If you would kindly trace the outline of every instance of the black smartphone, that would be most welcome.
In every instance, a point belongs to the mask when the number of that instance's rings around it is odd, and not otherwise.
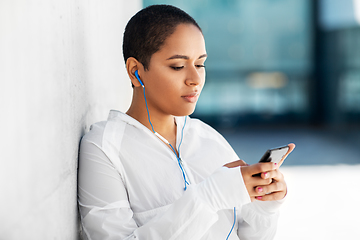
[[[282,146],[280,147],[274,148],[267,150],[260,160],[259,162],[270,162],[279,163],[283,158],[288,151],[289,150],[289,146],[287,144],[286,146]]]

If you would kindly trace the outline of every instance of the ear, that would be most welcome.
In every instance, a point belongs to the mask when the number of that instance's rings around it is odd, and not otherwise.
[[[135,87],[141,87],[141,85],[137,78],[135,74],[135,71],[138,70],[139,78],[141,76],[140,71],[142,71],[144,69],[142,64],[136,59],[133,57],[129,57],[126,62],[126,67],[128,75],[132,83]]]

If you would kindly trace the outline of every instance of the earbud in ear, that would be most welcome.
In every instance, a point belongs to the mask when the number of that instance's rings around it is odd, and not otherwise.
[[[142,81],[141,82],[140,78],[138,74],[138,70],[136,70],[135,73],[135,75],[142,87],[144,87],[144,85]]]

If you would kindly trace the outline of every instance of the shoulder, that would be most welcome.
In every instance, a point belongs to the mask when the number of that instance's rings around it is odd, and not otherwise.
[[[100,146],[102,145],[102,141],[104,130],[106,126],[107,121],[100,121],[102,122],[98,122],[91,125],[90,128],[89,132],[86,133],[82,138],[81,142],[90,142]]]
[[[121,173],[122,169],[121,162],[119,157],[119,153],[124,136],[124,132],[128,124],[121,119],[121,112],[119,115],[115,115],[111,111],[108,120],[95,123],[91,126],[89,132],[84,135],[81,141],[80,150],[80,160],[86,163],[86,156],[90,156],[88,154],[96,153],[101,155],[103,161],[110,161],[115,168]]]
[[[117,145],[116,143],[121,143],[124,134],[123,133],[126,127],[127,123],[122,120],[123,113],[114,111],[111,111],[107,120],[108,121],[103,121],[92,124],[88,133],[85,134],[82,139],[82,142],[89,142],[94,144],[102,148],[106,148],[106,144]]]

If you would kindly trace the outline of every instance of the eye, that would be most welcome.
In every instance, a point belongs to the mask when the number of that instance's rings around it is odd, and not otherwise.
[[[178,71],[184,68],[184,66],[177,67],[175,66],[171,66],[171,68],[177,71]]]
[[[194,65],[198,68],[205,68],[205,65]]]

